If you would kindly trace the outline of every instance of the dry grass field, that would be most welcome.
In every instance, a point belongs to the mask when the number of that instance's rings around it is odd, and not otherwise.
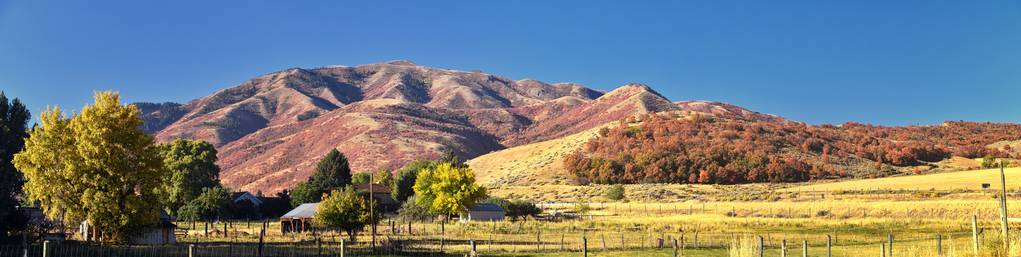
[[[998,189],[1000,182],[999,169],[978,170],[951,172],[931,174],[869,179],[853,180],[829,183],[814,183],[802,186],[792,187],[784,190],[787,191],[866,191],[889,190],[934,190],[939,191],[962,190],[982,190],[981,185],[987,183]],[[1008,191],[1021,189],[1021,168],[1006,168],[1005,173]]]

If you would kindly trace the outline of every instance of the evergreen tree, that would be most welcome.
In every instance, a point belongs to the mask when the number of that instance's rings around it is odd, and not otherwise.
[[[17,196],[21,194],[21,190],[24,178],[12,162],[14,154],[19,152],[23,149],[25,137],[27,137],[27,123],[30,117],[30,113],[19,99],[9,100],[4,93],[0,90],[0,243],[4,242],[9,240],[7,231],[24,229],[24,217],[16,213]]]
[[[308,183],[311,188],[317,201],[321,197],[323,193],[328,192],[334,189],[342,188],[352,183],[352,177],[351,172],[347,158],[339,150],[333,149],[322,158],[317,164],[313,175],[309,178]]]

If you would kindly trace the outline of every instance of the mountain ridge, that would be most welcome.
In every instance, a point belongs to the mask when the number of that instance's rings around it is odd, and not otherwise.
[[[221,177],[225,184],[242,190],[274,192],[286,189],[310,175],[315,162],[329,150],[336,148],[347,154],[354,171],[361,172],[397,168],[416,159],[435,158],[449,152],[467,159],[510,147],[553,139],[577,133],[632,116],[653,112],[685,111],[716,115],[731,115],[757,113],[738,107],[714,102],[699,104],[700,109],[672,102],[647,85],[629,83],[608,92],[603,92],[570,82],[548,83],[532,79],[513,80],[479,71],[464,71],[422,66],[405,60],[354,66],[335,65],[312,69],[292,68],[266,74],[185,103],[139,103],[145,122],[144,129],[161,142],[182,138],[205,140],[215,145],[220,151]]]

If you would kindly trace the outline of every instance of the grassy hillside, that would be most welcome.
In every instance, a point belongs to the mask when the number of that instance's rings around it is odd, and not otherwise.
[[[567,154],[574,151],[596,136],[599,129],[605,126],[611,126],[616,123],[611,123],[568,136],[551,140],[519,146],[494,152],[480,156],[466,162],[476,173],[478,181],[486,186],[509,185],[562,184],[567,184],[568,174],[564,171],[562,158]]]
[[[994,188],[999,188],[1000,178],[998,169],[987,169],[983,170],[976,170],[920,175],[853,180],[827,183],[812,184],[785,189],[791,191],[849,191],[872,190],[974,190],[981,189],[981,183],[989,183]],[[1005,172],[1008,189],[1013,190],[1021,189],[1021,168],[1007,168]]]

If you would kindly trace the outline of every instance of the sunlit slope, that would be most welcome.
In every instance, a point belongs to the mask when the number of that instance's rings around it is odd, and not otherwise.
[[[468,165],[475,171],[478,181],[482,184],[492,186],[553,184],[568,184],[568,175],[563,167],[563,157],[581,147],[592,138],[596,137],[599,129],[605,126],[610,126],[617,123],[613,122],[561,138],[514,147],[486,154],[467,161]]]
[[[790,191],[824,191],[857,190],[958,190],[980,190],[983,183],[989,183],[992,188],[998,188],[1000,183],[999,169],[986,169],[984,170],[975,170],[932,174],[857,180],[827,183],[812,184],[786,189]],[[1005,175],[1008,189],[1012,190],[1021,188],[1021,168],[1006,168]]]

